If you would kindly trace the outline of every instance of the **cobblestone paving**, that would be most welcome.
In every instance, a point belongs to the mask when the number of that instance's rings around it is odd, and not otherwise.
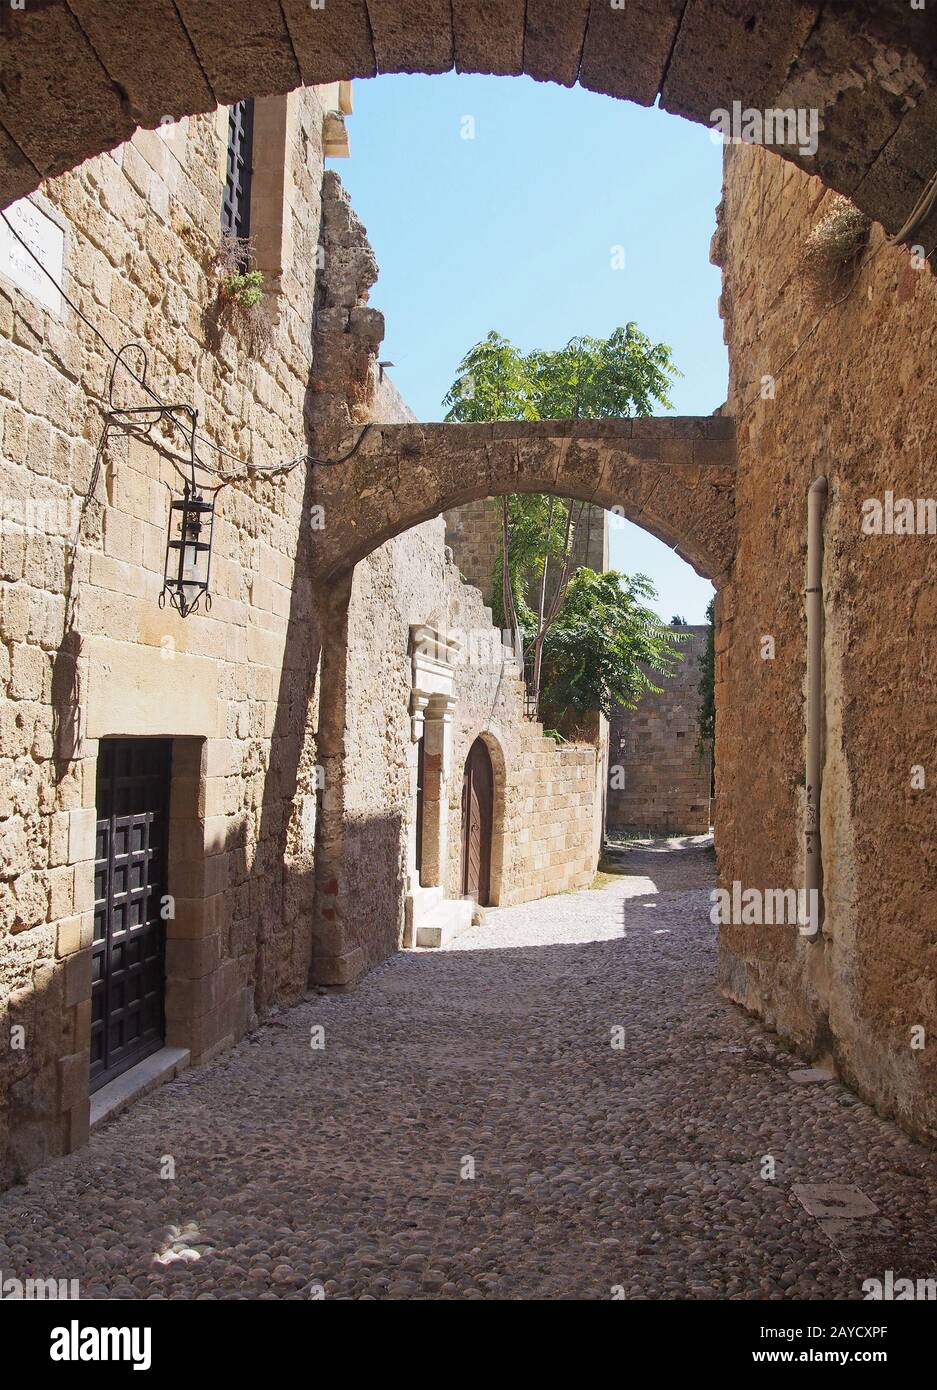
[[[707,917],[712,856],[697,842],[646,844],[624,857],[627,873],[609,886],[490,913],[448,951],[399,954],[350,994],[313,996],[207,1067],[188,1072],[97,1133],[88,1149],[52,1164],[0,1199],[0,1268],[5,1276],[79,1278],[83,1298],[308,1298],[318,1285],[328,1297],[609,1298],[615,1288],[637,1298],[860,1297],[864,1277],[937,1275],[937,1159],[836,1084],[797,1085],[787,1074],[797,1063],[756,1023],[719,997],[714,986],[714,932]],[[859,1186],[880,1212],[842,1229],[833,1242],[790,1192],[793,1184],[822,1182]],[[767,1153],[776,1161],[774,1181],[759,1176]],[[324,1051],[309,1046],[316,1025],[325,1026]],[[175,1161],[174,1180],[159,1177],[164,1155]],[[616,1026],[624,1028],[624,1048],[610,1045]]]

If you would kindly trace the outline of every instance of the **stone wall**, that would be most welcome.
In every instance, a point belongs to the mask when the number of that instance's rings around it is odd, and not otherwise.
[[[596,751],[588,746],[561,747],[543,737],[542,726],[525,719],[523,681],[477,589],[465,582],[450,544],[451,526],[469,508],[420,524],[374,550],[355,566],[349,595],[341,709],[324,711],[341,745],[342,805],[325,805],[325,815],[335,819],[337,893],[323,909],[335,915],[322,924],[326,936],[339,918],[345,927],[341,962],[320,967],[341,982],[386,958],[403,941],[406,889],[413,880],[416,797],[416,747],[413,737],[409,643],[411,627],[422,624],[454,639],[459,654],[453,675],[450,754],[438,793],[449,809],[441,884],[449,898],[460,897],[462,769],[471,744],[479,734],[487,740],[495,773],[495,822],[492,855],[492,899],[507,904],[590,883],[597,859],[594,831],[601,814],[594,793]],[[378,271],[367,236],[336,174],[329,172],[323,184],[324,270],[317,327],[316,375],[311,414],[319,454],[338,454],[368,421],[385,424],[413,420],[412,413],[375,363],[382,327],[366,304]]]
[[[725,990],[810,1053],[832,1056],[851,1086],[916,1132],[937,1135],[937,839],[934,816],[937,536],[862,533],[862,504],[865,499],[933,498],[937,431],[933,343],[937,329],[937,288],[924,262],[907,249],[884,246],[882,228],[872,227],[868,261],[847,298],[824,315],[808,302],[799,262],[805,237],[831,205],[823,185],[762,150],[737,145],[726,150],[724,203],[713,255],[724,271],[722,303],[731,370],[728,410],[737,418],[739,544],[733,581],[717,599],[717,843],[722,880],[764,889],[800,885],[803,872],[806,493],[814,476],[826,474],[830,487],[825,528],[825,741],[821,818],[825,922],[818,942],[789,927],[731,927],[722,932]],[[773,397],[761,398],[773,375]]]
[[[682,658],[669,674],[651,673],[651,679],[661,693],[646,692],[635,710],[619,709],[610,722],[609,745],[610,772],[607,799],[606,823],[609,827],[658,834],[707,834],[710,827],[710,800],[711,756],[708,742],[701,747],[698,728],[700,661],[706,647],[708,625],[684,627],[687,639],[679,648]]]
[[[330,950],[329,917],[312,906],[337,847],[343,857],[359,973],[398,946],[413,800],[408,638],[413,620],[454,621],[459,601],[497,639],[477,595],[471,600],[444,547],[444,522],[432,521],[369,555],[350,581],[314,588],[312,560],[322,535],[312,496],[317,471],[329,468],[328,438],[368,420],[411,418],[375,365],[384,322],[365,300],[376,271],[370,251],[341,237],[348,224],[333,182],[323,178],[323,128],[337,94],[310,90],[256,103],[254,216],[270,326],[270,345],[253,349],[219,314],[218,244],[227,117],[222,111],[147,133],[44,186],[34,203],[64,235],[64,289],[93,326],[0,280],[0,425],[3,511],[0,535],[0,927],[0,1184],[87,1138],[97,763],[101,740],[113,736],[172,740],[166,941],[166,1041],[202,1062],[244,1034],[269,1010],[303,996],[315,947]],[[98,333],[116,349],[131,341],[147,344],[146,385],[164,401],[189,403],[199,410],[199,457],[225,475],[216,503],[210,604],[184,618],[160,604],[170,493],[178,496],[185,441],[175,428],[113,426],[100,448],[113,361]],[[519,718],[516,698],[498,704],[504,654],[473,660],[460,680],[466,729],[500,717],[504,727],[506,838],[524,830],[511,787],[528,785],[542,825],[546,799],[593,757],[590,750],[558,752]],[[556,805],[552,861],[537,860],[543,891],[587,880],[592,866],[565,826],[568,805]],[[507,854],[512,892],[533,892],[533,848]],[[114,377],[112,403],[128,407],[152,400],[122,366]],[[261,472],[299,458],[300,465],[271,476]],[[327,242],[331,275],[316,274]],[[123,359],[140,375],[144,358],[136,352]],[[322,226],[323,188],[333,223]]]
[[[467,636],[465,659],[457,669],[455,683],[458,700],[454,738],[453,773],[449,790],[450,821],[459,827],[461,815],[462,769],[472,742],[481,735],[489,747],[495,776],[495,827],[493,853],[492,899],[503,906],[590,884],[597,860],[593,830],[602,813],[595,797],[596,748],[584,743],[561,745],[543,735],[543,725],[525,718],[525,687],[519,669],[491,626],[491,613],[474,587],[460,584],[455,566],[449,569],[448,627]],[[460,889],[460,836],[449,834],[449,895],[458,896]]]
[[[444,513],[448,543],[452,548],[454,560],[466,582],[475,586],[489,603],[492,598],[492,578],[501,548],[501,508],[499,499],[483,498]]]
[[[2,536],[2,844],[0,912],[3,921],[0,1146],[5,1177],[83,1141],[88,1125],[88,1056],[96,765],[99,740],[109,735],[173,738],[171,881],[176,913],[167,926],[167,1038],[203,1059],[241,1034],[269,1004],[297,999],[304,987],[310,945],[309,876],[313,862],[301,780],[315,758],[306,729],[314,727],[319,636],[306,567],[306,470],[266,479],[223,461],[239,477],[218,494],[211,609],[185,619],[159,604],[170,492],[180,486],[169,456],[184,451],[180,435],[132,438],[114,429],[95,469],[112,356],[70,308],[57,315],[5,280],[0,283],[0,400],[4,512]],[[216,320],[218,285],[212,267],[223,184],[224,112],[151,131],[47,184],[35,200],[65,235],[65,289],[115,349],[130,340],[148,344],[147,385],[165,399],[198,407],[202,455],[219,465],[216,444],[263,468],[305,452],[303,416],[309,381],[325,99],[312,91],[257,103],[259,153],[282,166],[292,196],[278,209],[285,233],[280,259],[269,267],[267,304],[274,320],[270,350],[258,358]],[[118,369],[113,398],[125,406],[147,399],[127,374]],[[9,1025],[25,1026],[25,1046],[8,1048]]]

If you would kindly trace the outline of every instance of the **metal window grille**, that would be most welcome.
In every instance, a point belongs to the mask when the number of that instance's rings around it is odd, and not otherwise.
[[[222,202],[221,221],[222,229],[241,239],[250,237],[250,215],[254,104],[252,99],[236,102],[229,110],[226,175],[225,189]]]

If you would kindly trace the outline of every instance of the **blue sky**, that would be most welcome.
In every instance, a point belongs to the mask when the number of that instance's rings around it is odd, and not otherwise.
[[[442,419],[442,400],[467,349],[494,328],[524,349],[560,346],[576,334],[604,335],[631,319],[654,340],[668,343],[683,374],[671,393],[678,414],[709,414],[726,399],[727,360],[716,306],[721,280],[707,258],[721,186],[721,149],[704,129],[679,118],[584,91],[530,80],[448,75],[390,77],[354,82],[354,114],[348,118],[352,158],[333,162],[366,226],[382,272],[370,301],[385,313],[387,332],[381,355],[395,363],[391,376],[419,419]],[[659,591],[658,611],[700,623],[712,589],[661,543],[630,523],[620,523],[610,531],[611,563],[616,568],[649,574]]]

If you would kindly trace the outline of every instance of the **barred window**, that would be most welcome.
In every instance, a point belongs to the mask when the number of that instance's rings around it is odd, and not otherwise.
[[[243,239],[250,237],[250,204],[253,143],[254,105],[253,98],[234,103],[229,109],[226,176],[221,213],[221,229]]]

